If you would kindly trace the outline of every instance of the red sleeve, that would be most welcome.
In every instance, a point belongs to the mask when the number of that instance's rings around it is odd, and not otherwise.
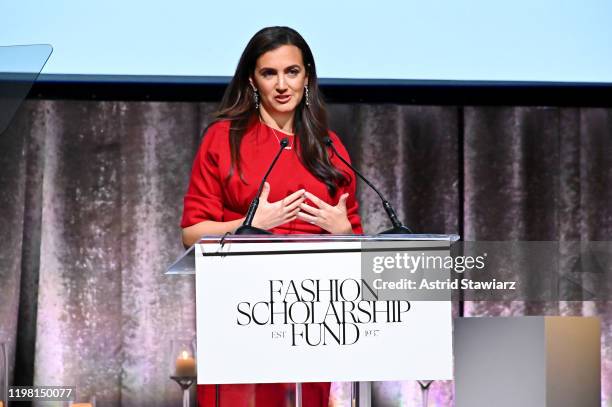
[[[359,213],[359,205],[356,199],[356,176],[353,171],[349,168],[337,158],[334,159],[332,150],[332,163],[348,175],[350,179],[348,185],[341,187],[338,196],[345,193],[349,193],[346,204],[347,204],[347,214],[353,230],[354,234],[363,234],[363,230]],[[351,163],[349,155],[347,151],[337,135],[330,131],[330,136],[339,154],[347,161]]]
[[[207,129],[194,161],[188,188],[184,198],[184,206],[181,227],[185,228],[206,220],[221,221],[223,216],[222,183],[219,167],[220,150],[223,146],[223,140],[227,140],[223,133],[225,127],[219,123],[215,123]]]

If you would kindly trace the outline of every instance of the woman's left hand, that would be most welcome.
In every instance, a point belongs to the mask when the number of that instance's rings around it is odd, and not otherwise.
[[[346,201],[349,195],[348,193],[341,195],[336,206],[330,205],[316,196],[309,192],[303,193],[316,207],[311,206],[305,203],[300,204],[300,211],[297,215],[298,219],[314,224],[333,234],[352,234],[352,227],[348,219]]]

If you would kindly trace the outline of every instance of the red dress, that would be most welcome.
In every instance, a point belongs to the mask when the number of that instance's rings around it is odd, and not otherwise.
[[[219,221],[230,221],[244,217],[262,179],[279,148],[279,141],[271,128],[253,119],[245,134],[240,149],[243,180],[236,174],[228,179],[231,163],[229,139],[229,121],[218,121],[208,128],[195,159],[188,189],[184,199],[184,210],[181,225],[184,228],[206,220]],[[350,182],[346,187],[341,187],[332,199],[325,185],[314,176],[300,163],[294,146],[291,150],[284,150],[268,178],[270,186],[269,202],[275,202],[296,191],[303,188],[330,204],[336,205],[341,194],[348,192],[347,206],[348,218],[356,235],[363,233],[355,195],[355,175],[330,151],[331,163],[349,176]],[[248,406],[254,403],[256,407],[285,407],[287,396],[293,392],[294,384],[247,384],[220,385],[220,406]],[[303,407],[328,407],[330,383],[303,383]],[[270,230],[277,234],[321,234],[329,233],[315,225],[298,219]],[[198,385],[198,402],[201,407],[215,407],[215,385]],[[348,154],[335,133],[329,132],[337,151],[348,161]],[[275,131],[279,138],[285,137],[283,133]],[[293,146],[293,137],[289,137],[290,145]]]

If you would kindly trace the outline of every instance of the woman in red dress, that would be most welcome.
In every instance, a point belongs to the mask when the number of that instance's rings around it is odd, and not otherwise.
[[[241,225],[262,178],[280,147],[283,137],[289,140],[261,193],[259,206],[253,219],[253,226],[279,234],[329,233],[340,234],[362,233],[355,193],[355,176],[324,144],[324,137],[331,137],[339,153],[348,161],[348,155],[337,136],[329,131],[325,108],[318,87],[314,60],[311,50],[299,33],[287,27],[270,27],[261,30],[251,39],[242,54],[234,76],[225,93],[216,119],[207,129],[194,162],[188,190],[185,196],[182,224],[184,245],[191,246],[203,235],[219,235],[233,231]],[[249,406],[284,407],[294,384],[257,384],[253,385],[220,385],[220,406]],[[330,383],[304,383],[303,388],[303,407],[328,407]],[[198,386],[198,399],[200,406],[216,406],[215,386]]]

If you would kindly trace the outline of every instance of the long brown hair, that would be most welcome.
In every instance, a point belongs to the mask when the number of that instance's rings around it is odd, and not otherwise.
[[[292,45],[300,49],[308,79],[309,97],[309,105],[305,105],[305,96],[296,108],[293,124],[298,155],[305,168],[326,185],[331,196],[335,196],[339,186],[347,185],[349,181],[347,174],[340,171],[332,165],[323,142],[324,138],[328,136],[328,121],[324,103],[318,85],[314,57],[307,43],[298,32],[288,27],[267,27],[256,33],[248,43],[240,58],[234,75],[223,96],[216,118],[230,120],[230,144],[232,164],[231,176],[235,169],[242,179],[240,167],[240,145],[251,120],[257,117],[259,113],[254,104],[254,91],[250,85],[249,79],[255,70],[257,59],[266,52],[274,50],[284,45]]]

